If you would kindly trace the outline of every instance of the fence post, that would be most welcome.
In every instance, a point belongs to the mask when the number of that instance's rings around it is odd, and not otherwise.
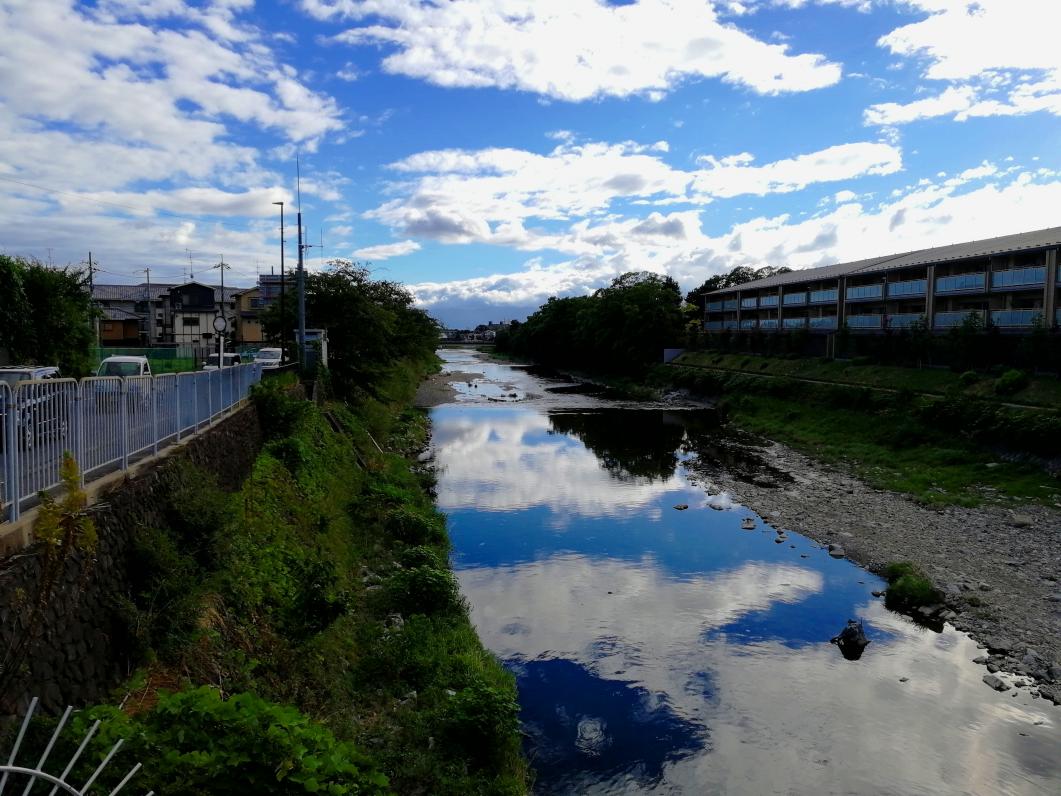
[[[123,376],[121,383],[119,413],[119,423],[121,439],[121,469],[124,470],[128,469],[129,448],[127,382]]]
[[[5,441],[6,483],[10,503],[9,520],[13,522],[18,519],[20,512],[20,493],[18,457],[19,453],[19,440],[17,434],[17,410],[14,398],[16,391],[4,385],[6,394],[5,401],[6,405],[5,426],[6,437]]]
[[[78,465],[79,477],[79,486],[83,487],[85,483],[83,417],[83,383],[79,381],[75,383],[74,404],[75,409],[71,414],[71,428],[73,455]]]
[[[157,455],[158,451],[159,433],[158,426],[158,405],[160,397],[156,377],[153,375],[149,377],[149,385],[151,390],[152,416],[152,451],[153,455]]]

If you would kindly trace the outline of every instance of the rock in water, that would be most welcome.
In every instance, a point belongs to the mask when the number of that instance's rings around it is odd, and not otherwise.
[[[742,520],[741,525],[742,530],[754,530],[756,526],[753,518],[747,517]]]
[[[865,648],[871,642],[865,635],[862,620],[849,619],[846,626],[837,636],[829,640],[838,646],[845,659],[850,660],[858,660],[862,655]]]
[[[674,506],[674,509],[681,511],[687,510],[689,508],[688,504],[678,504]]]
[[[997,691],[1005,691],[1011,687],[995,674],[987,674],[982,678],[985,683]]]

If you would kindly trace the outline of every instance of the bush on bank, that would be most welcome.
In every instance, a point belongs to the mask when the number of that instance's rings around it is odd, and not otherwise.
[[[125,687],[124,710],[99,706],[82,715],[106,717],[111,736],[125,738],[130,751],[121,758],[142,762],[157,793],[351,793],[514,794],[526,792],[527,770],[519,745],[514,679],[479,643],[449,566],[445,522],[430,499],[431,473],[415,470],[409,458],[426,440],[425,416],[401,409],[428,362],[408,362],[377,384],[377,393],[393,401],[365,398],[356,405],[332,404],[323,410],[275,385],[263,385],[253,396],[269,439],[238,493],[224,494],[209,475],[186,463],[166,499],[161,526],[141,529],[132,556],[133,584],[120,605],[130,631],[137,639],[144,666]],[[99,757],[85,754],[87,774]],[[102,736],[92,752],[104,750]]]

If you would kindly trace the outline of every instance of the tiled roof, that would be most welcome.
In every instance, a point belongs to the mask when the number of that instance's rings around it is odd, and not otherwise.
[[[146,282],[134,285],[112,284],[95,284],[92,292],[94,300],[127,301],[146,301],[148,297],[148,286]],[[150,293],[153,300],[158,300],[173,287],[178,287],[179,283],[159,283],[151,282],[150,287]],[[224,289],[225,301],[233,301],[236,295],[251,288],[226,285]],[[221,293],[220,285],[207,285],[213,288],[215,296],[215,301],[220,299]]]
[[[708,295],[722,295],[739,291],[763,289],[788,284],[835,278],[855,274],[873,273],[897,268],[919,266],[987,256],[1046,248],[1061,245],[1061,226],[1046,229],[976,241],[954,244],[856,261],[794,271],[748,282],[741,285],[715,291]]]
[[[141,320],[144,316],[116,307],[104,307],[101,308],[104,319],[114,321],[137,320]]]

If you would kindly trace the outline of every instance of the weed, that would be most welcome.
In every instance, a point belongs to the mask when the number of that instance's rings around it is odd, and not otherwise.
[[[885,596],[885,605],[895,610],[911,610],[924,606],[939,603],[942,599],[941,593],[933,587],[928,577],[911,562],[892,562],[885,567],[884,574],[889,583]]]

